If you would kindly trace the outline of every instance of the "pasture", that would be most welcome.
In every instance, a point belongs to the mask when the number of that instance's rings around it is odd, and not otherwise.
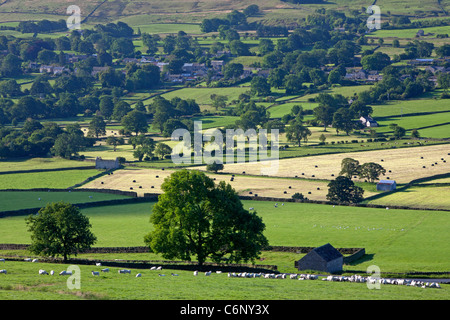
[[[46,188],[53,188],[57,189],[64,188],[68,188],[84,181],[89,178],[101,173],[101,171],[96,169],[88,169],[84,170],[67,170],[59,171],[37,172],[7,174],[1,175],[0,189],[23,189]]]
[[[366,248],[366,256],[354,263],[344,266],[344,272],[350,273],[365,269],[371,265],[378,265],[383,273],[424,272],[449,271],[448,258],[450,254],[450,246],[448,230],[449,212],[442,211],[413,210],[355,207],[300,203],[286,203],[282,206],[274,207],[275,202],[243,200],[244,208],[253,207],[266,225],[265,235],[272,246],[299,246],[314,247],[329,243],[338,248]],[[154,228],[149,221],[153,203],[138,203],[134,204],[87,208],[80,210],[89,218],[98,241],[94,246],[105,247],[121,247],[144,246],[143,237]],[[30,243],[30,236],[27,231],[24,216],[1,218],[5,230],[0,236],[0,243]],[[285,253],[277,258],[280,272],[295,272],[294,263],[296,254]],[[164,260],[153,254],[139,254],[139,260]],[[116,256],[109,254],[104,259],[119,258],[133,260],[133,254]],[[270,264],[269,259],[255,261],[256,264]],[[263,252],[262,258],[270,256],[268,252]],[[102,259],[102,255],[98,254],[95,259]]]
[[[382,285],[379,290],[375,289],[370,290],[365,283],[340,283],[318,280],[305,280],[250,278],[229,278],[226,273],[212,273],[210,277],[201,273],[194,277],[192,271],[182,271],[166,270],[158,271],[130,269],[131,274],[118,274],[119,268],[111,267],[109,273],[100,272],[99,277],[91,274],[92,270],[99,271],[104,268],[90,265],[80,265],[80,289],[68,289],[67,285],[68,277],[57,275],[61,270],[66,270],[66,266],[59,264],[19,262],[9,262],[4,263],[8,269],[8,275],[0,274],[2,281],[0,285],[0,299],[5,300],[17,299],[24,300],[35,299],[44,300],[191,300],[312,300],[446,300],[449,296],[449,289],[444,284],[441,289],[386,285]],[[181,310],[172,301],[170,309],[166,310],[166,314],[172,313],[177,316]],[[55,270],[56,276],[37,274],[40,268],[48,271]],[[269,306],[269,310],[273,314],[278,313]],[[136,273],[141,273],[142,277],[136,277]],[[171,276],[172,272],[178,276]],[[270,305],[270,301],[264,303]]]
[[[5,161],[0,161],[0,172],[21,171],[31,170],[38,169],[42,170],[45,169],[53,169],[68,168],[90,166],[96,165],[91,162],[77,161],[69,160],[61,158],[55,158],[40,158],[20,159],[16,159]]]
[[[44,207],[47,203],[62,201],[74,204],[121,199],[129,198],[128,196],[124,196],[105,193],[85,191],[69,191],[0,191],[0,211],[4,211]]]

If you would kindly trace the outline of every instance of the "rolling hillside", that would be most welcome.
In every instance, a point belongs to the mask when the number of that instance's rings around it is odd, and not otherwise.
[[[267,24],[283,21],[287,23],[294,23],[304,18],[317,8],[323,8],[347,12],[360,11],[372,4],[373,1],[361,0],[352,1],[348,0],[338,0],[330,2],[325,1],[319,4],[305,4],[300,5],[278,0],[205,0],[201,1],[189,0],[168,0],[164,1],[152,0],[133,1],[129,0],[88,0],[71,2],[71,3],[80,6],[83,19],[89,16],[89,22],[107,22],[121,20],[131,24],[154,23],[180,23],[184,22],[199,23],[205,18],[210,18],[216,15],[220,16],[233,10],[241,10],[252,4],[257,4],[263,13],[251,19],[262,20]],[[66,10],[69,2],[62,0],[6,0],[0,6],[0,22],[35,20],[46,18],[58,19],[67,17]],[[397,0],[393,1],[381,0],[376,3],[382,9],[382,16],[407,15],[411,18],[418,18],[446,16],[450,9],[450,4],[444,1],[430,0],[420,1],[416,0],[410,1],[405,6],[404,1]]]

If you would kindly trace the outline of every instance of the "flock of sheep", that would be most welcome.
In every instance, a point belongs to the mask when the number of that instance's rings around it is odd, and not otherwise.
[[[331,275],[321,279],[324,281],[345,282],[367,283],[372,284],[386,284],[399,285],[414,286],[424,288],[441,288],[438,282],[426,282],[417,280],[405,279],[390,279],[371,277],[364,277],[359,275],[345,276],[333,276]]]
[[[390,279],[371,277],[364,277],[359,275],[345,276],[338,276],[331,275],[322,278],[323,281],[338,282],[352,282],[356,283],[381,284],[404,285],[425,288],[441,288],[438,282],[426,282],[417,280],[405,279]],[[317,280],[319,275],[309,274],[272,273],[233,272],[228,272],[228,277],[247,278],[283,279],[306,280]],[[99,271],[91,271],[93,276],[99,276],[101,272],[104,273],[109,272],[110,268],[104,268]],[[40,269],[39,271],[39,275],[55,275],[54,271],[47,272],[46,270]],[[131,269],[121,269],[117,271],[120,274],[131,274]],[[72,275],[72,272],[64,270],[59,273],[59,275]],[[150,270],[161,271],[163,267],[159,266],[150,267]],[[35,263],[39,261],[36,259],[30,259],[28,258],[23,260]],[[1,269],[0,274],[7,274],[7,269]],[[203,274],[209,277],[212,273],[212,271],[208,271]],[[200,275],[199,271],[194,271],[192,275],[196,276]],[[142,277],[142,273],[137,273],[135,277]],[[96,267],[101,267],[101,263],[96,263]],[[165,274],[158,273],[158,276],[165,276]],[[171,273],[171,276],[178,276],[178,274]],[[5,259],[0,259],[0,262],[5,262]],[[220,271],[216,271],[217,274],[223,273]]]

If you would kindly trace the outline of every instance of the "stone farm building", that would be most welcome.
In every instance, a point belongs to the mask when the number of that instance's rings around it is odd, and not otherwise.
[[[296,263],[296,267],[300,270],[312,270],[321,271],[329,273],[338,273],[342,271],[343,265],[343,255],[329,243],[325,244],[325,245],[315,248],[312,250]]]
[[[102,158],[98,157],[96,159],[96,166],[95,164],[96,169],[105,169],[109,170],[116,169],[120,167],[120,164],[118,158],[117,158],[114,160],[103,160]]]
[[[392,180],[380,180],[377,184],[377,191],[392,191],[396,189],[396,181]]]

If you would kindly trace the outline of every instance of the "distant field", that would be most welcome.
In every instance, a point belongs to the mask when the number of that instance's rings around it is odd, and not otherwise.
[[[45,169],[49,169],[70,168],[74,167],[95,166],[95,163],[91,162],[78,161],[68,160],[60,158],[32,158],[30,159],[22,159],[16,160],[0,161],[0,172],[16,171],[23,170]]]
[[[72,192],[68,191],[64,192],[51,192],[23,191],[19,192],[13,191],[2,191],[0,194],[0,211],[4,211],[44,207],[47,203],[62,201],[74,204],[109,200],[118,199],[125,199],[130,197],[125,196],[87,191],[87,192],[76,191]]]
[[[439,26],[437,27],[415,28],[406,29],[386,30],[381,29],[369,34],[368,33],[368,37],[374,36],[375,37],[380,37],[384,38],[388,37],[407,38],[415,38],[415,36],[419,30],[424,30],[425,34],[429,33],[433,33],[434,35],[426,37],[424,39],[435,38],[437,34],[446,34],[450,33],[450,26]]]
[[[225,95],[229,98],[227,102],[228,103],[238,98],[240,94],[245,93],[251,89],[248,87],[226,87],[224,88],[185,88],[164,94],[161,96],[169,100],[175,97],[179,97],[183,99],[195,99],[199,105],[209,105],[213,103],[210,97],[212,94]],[[152,99],[150,99],[143,104],[150,104]]]
[[[67,188],[82,182],[88,178],[99,174],[101,171],[94,169],[88,169],[84,170],[72,170],[48,172],[28,173],[21,173],[1,175],[0,178],[0,189],[21,189],[44,188]]]

